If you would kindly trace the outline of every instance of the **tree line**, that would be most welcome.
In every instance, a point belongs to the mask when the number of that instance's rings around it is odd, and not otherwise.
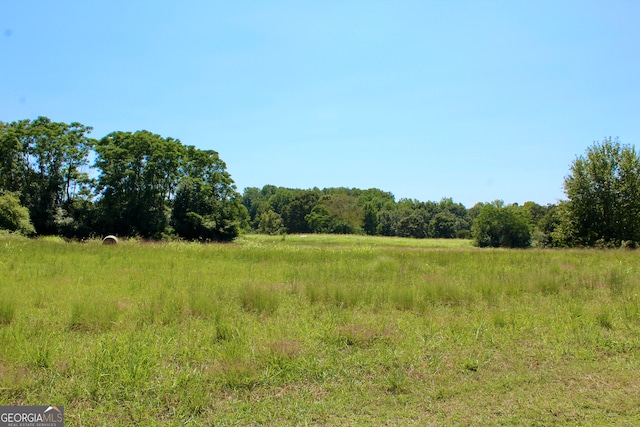
[[[476,246],[520,248],[531,247],[637,247],[640,242],[640,158],[634,146],[620,144],[620,140],[609,137],[588,147],[584,155],[575,158],[563,183],[567,199],[554,204],[540,205],[532,201],[508,205],[500,200],[487,203],[480,202],[469,209],[447,197],[438,202],[403,199],[396,202],[393,195],[378,189],[365,190],[340,188],[300,190],[271,186],[245,189],[242,200],[249,213],[249,226],[256,232],[274,234],[287,232],[298,233],[359,233],[373,235],[425,238],[472,238]]]
[[[462,204],[454,202],[451,198],[425,202],[409,199],[396,200],[392,194],[375,188],[366,190],[343,188],[313,189],[301,190],[268,185],[261,188],[245,188],[242,200],[249,213],[249,225],[254,232],[269,234],[296,233],[322,233],[361,234],[418,238],[473,238],[479,246],[525,247],[530,245],[534,236],[538,239],[535,243],[541,246],[546,245],[543,236],[548,237],[549,216],[553,215],[556,205],[542,206],[533,202],[527,202],[523,206],[513,205],[506,206],[502,201],[479,203],[468,209]]]
[[[268,234],[307,233],[359,234],[421,238],[470,238],[480,247],[636,246],[640,240],[640,158],[633,146],[623,145],[616,139],[608,138],[591,146],[573,162],[563,184],[568,199],[542,206],[534,202],[507,205],[500,200],[477,204],[469,208],[446,197],[439,201],[395,200],[393,194],[379,189],[329,188],[297,189],[266,185],[262,188],[248,187],[240,194],[218,153],[212,150],[203,150],[147,131],[127,132],[115,131],[100,139],[89,138],[92,128],[76,122],[68,124],[40,118],[0,124],[0,228],[32,235],[56,235],[78,239],[109,234],[156,239],[178,238],[205,241],[230,241],[245,231]]]
[[[44,116],[36,119],[0,124],[0,228],[21,231],[26,234],[59,235],[71,238],[82,238],[110,234],[157,239],[176,236],[191,239],[228,241],[238,236],[246,221],[246,212],[225,164],[215,151],[198,149],[147,131],[127,132],[116,131],[100,139],[89,138],[92,128],[75,122],[70,124],[52,121]]]

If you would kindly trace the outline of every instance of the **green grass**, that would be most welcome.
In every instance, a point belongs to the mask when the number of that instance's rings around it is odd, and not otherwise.
[[[182,243],[152,244],[125,242],[113,247],[97,243],[65,243],[58,239],[29,240],[3,235],[0,244],[0,405],[64,405],[67,425],[519,425],[634,425],[640,416],[637,400],[640,382],[640,281],[637,251],[553,250],[480,250],[461,240],[420,240],[355,236],[247,236],[227,245]]]

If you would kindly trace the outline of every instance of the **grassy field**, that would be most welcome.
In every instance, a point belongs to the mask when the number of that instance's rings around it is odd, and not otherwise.
[[[311,235],[278,237],[248,236],[226,245],[124,243],[117,246],[2,237],[0,245],[0,405],[63,405],[67,426],[134,425],[399,425],[637,425],[640,419],[640,253],[631,251],[560,250],[480,250],[461,240],[429,240]]]

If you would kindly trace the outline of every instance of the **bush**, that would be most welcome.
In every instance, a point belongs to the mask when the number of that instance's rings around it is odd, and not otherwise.
[[[529,247],[531,244],[531,235],[529,215],[528,211],[524,208],[516,205],[504,206],[501,201],[497,201],[491,204],[487,204],[482,207],[478,215],[474,220],[471,232],[476,245],[482,247],[501,247],[516,248]]]
[[[27,208],[21,205],[16,193],[2,192],[0,195],[0,229],[3,229],[19,233],[25,235],[32,235],[36,233],[33,225],[31,222],[29,212]]]
[[[258,232],[264,234],[275,235],[284,234],[286,230],[285,230],[283,221],[281,216],[277,213],[272,210],[268,210],[267,212],[262,212],[259,216]]]

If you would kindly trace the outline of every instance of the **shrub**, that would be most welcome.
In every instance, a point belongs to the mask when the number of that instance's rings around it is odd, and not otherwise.
[[[531,235],[529,215],[528,211],[524,208],[516,205],[504,206],[501,200],[496,202],[482,206],[478,215],[474,220],[471,232],[476,245],[482,247],[501,247],[516,248],[529,247],[531,244]]]
[[[0,195],[0,229],[4,229],[20,233],[26,235],[31,235],[35,233],[35,229],[31,222],[28,209],[20,204],[20,201],[15,193],[7,192],[2,192]]]

